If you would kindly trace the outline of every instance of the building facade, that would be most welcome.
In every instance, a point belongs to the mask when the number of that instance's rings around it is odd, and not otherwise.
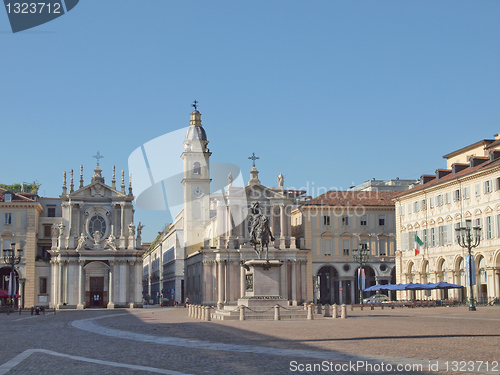
[[[435,175],[423,175],[420,184],[395,198],[397,235],[398,250],[396,258],[396,278],[398,283],[416,282],[420,283],[444,281],[465,286],[467,282],[465,261],[468,251],[458,244],[456,229],[465,225],[467,220],[471,220],[471,225],[483,228],[479,247],[473,249],[476,278],[474,293],[479,302],[489,303],[500,297],[500,153],[500,138],[497,133],[496,139],[480,141],[444,156],[447,160],[447,169],[437,169]],[[468,288],[446,290],[399,292],[401,299],[450,299],[463,301],[467,298]],[[424,243],[419,248],[419,253],[415,251],[415,235]]]
[[[315,292],[308,297],[316,303],[327,304],[359,303],[358,271],[359,265],[353,258],[353,249],[365,249],[370,258],[363,268],[365,273],[365,286],[391,283],[395,278],[395,253],[396,249],[394,204],[391,200],[398,192],[359,189],[348,191],[330,191],[315,198],[302,205],[292,213],[293,235],[305,242],[305,248],[312,249],[309,255],[309,262],[312,266],[310,282]]]
[[[83,167],[80,168],[80,178],[79,187],[75,190],[72,170],[69,188],[67,189],[65,172],[61,199],[62,215],[60,223],[52,225],[51,248],[49,252],[51,256],[51,306],[59,308],[75,308],[80,309],[91,307],[131,307],[142,305],[142,256],[144,252],[141,248],[141,237],[142,225],[135,227],[131,179],[127,192],[125,187],[124,172],[122,171],[121,187],[116,185],[114,166],[111,186],[107,186],[98,163],[89,185],[84,186]]]

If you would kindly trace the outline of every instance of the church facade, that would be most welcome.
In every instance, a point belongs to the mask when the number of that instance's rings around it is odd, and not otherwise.
[[[61,196],[62,216],[60,224],[52,226],[51,248],[49,252],[51,256],[51,306],[58,308],[75,308],[80,309],[92,307],[133,307],[142,305],[142,256],[144,252],[141,248],[141,224],[136,228],[134,221],[133,197],[131,178],[127,193],[123,170],[120,188],[116,186],[114,166],[111,186],[106,184],[98,163],[89,185],[84,186],[82,166],[80,170],[80,181],[79,188],[75,190],[73,180],[73,171],[71,171],[70,185],[68,190],[66,183],[66,171],[64,175],[63,191]]]
[[[145,288],[157,279],[165,281],[157,287],[170,296],[173,289],[172,296],[177,300],[188,298],[191,303],[222,306],[236,304],[245,294],[246,271],[243,265],[245,261],[258,258],[250,239],[252,224],[251,208],[255,207],[269,218],[269,226],[272,238],[269,244],[269,258],[282,260],[283,264],[279,272],[280,296],[295,305],[308,300],[308,295],[312,296],[312,282],[308,282],[309,266],[307,260],[308,250],[292,236],[291,213],[305,192],[284,189],[284,177],[280,174],[277,187],[267,187],[261,184],[253,155],[254,163],[247,186],[243,186],[241,175],[233,176],[230,172],[222,189],[211,193],[212,183],[210,169],[210,153],[206,133],[201,123],[201,114],[195,109],[191,114],[190,124],[185,137],[182,158],[184,167],[182,181],[184,196],[183,208],[175,219],[175,223],[168,227],[144,258]],[[167,280],[175,277],[177,281],[175,288],[167,286]],[[162,259],[162,265],[155,266],[155,259]],[[183,284],[177,274],[183,270]],[[178,253],[180,248],[184,249],[183,254]],[[165,256],[170,250],[173,256]]]

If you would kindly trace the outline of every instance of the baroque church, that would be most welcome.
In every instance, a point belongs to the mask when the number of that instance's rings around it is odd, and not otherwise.
[[[292,236],[291,213],[306,192],[284,189],[284,176],[279,174],[277,187],[266,187],[261,183],[255,163],[256,157],[252,156],[253,163],[248,184],[243,186],[241,175],[234,177],[229,173],[225,187],[215,192],[211,191],[210,152],[208,148],[208,138],[201,122],[201,114],[196,108],[190,115],[190,124],[183,143],[184,149],[181,155],[183,162],[183,177],[182,181],[184,198],[183,208],[169,227],[159,237],[144,256],[144,270],[146,277],[143,281],[146,295],[167,295],[178,302],[188,298],[191,303],[222,306],[236,304],[245,294],[247,272],[243,265],[245,261],[258,258],[250,239],[252,224],[251,208],[258,207],[259,212],[268,216],[272,240],[269,244],[269,258],[281,260],[283,264],[279,272],[280,297],[292,304],[299,304],[312,298],[312,282],[307,282],[310,265],[308,258],[309,250],[304,249],[304,243]]]
[[[142,256],[144,252],[141,248],[141,237],[142,225],[135,227],[131,175],[129,181],[128,193],[125,185],[124,172],[122,171],[121,186],[116,186],[114,166],[111,186],[106,184],[98,160],[90,185],[84,186],[83,167],[80,167],[80,179],[79,188],[75,190],[72,170],[68,190],[66,182],[66,172],[64,172],[63,190],[61,195],[62,219],[60,223],[52,225],[52,245],[49,253],[51,254],[52,306],[59,308],[75,308],[80,309],[92,307],[137,307],[142,304]]]

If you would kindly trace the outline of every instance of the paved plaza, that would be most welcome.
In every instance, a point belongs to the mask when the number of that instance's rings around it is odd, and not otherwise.
[[[217,321],[207,322],[189,318],[185,308],[161,308],[66,311],[37,316],[22,314],[0,315],[4,342],[0,354],[0,374],[206,374],[310,374],[314,373],[349,374],[435,374],[439,373],[454,374],[499,373],[500,368],[494,364],[500,360],[500,307],[479,307],[477,312],[469,312],[466,307],[447,308],[410,308],[363,310],[349,311],[349,319],[322,318],[317,315],[315,320],[251,321]]]

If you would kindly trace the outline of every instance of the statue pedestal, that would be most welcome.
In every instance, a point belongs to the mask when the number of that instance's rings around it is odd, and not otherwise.
[[[238,299],[238,305],[243,305],[249,307],[258,307],[273,306],[277,304],[287,304],[287,300],[280,297],[280,271],[279,267],[283,266],[283,262],[279,260],[273,260],[253,259],[245,262],[243,266],[246,270],[245,277],[245,297]]]

